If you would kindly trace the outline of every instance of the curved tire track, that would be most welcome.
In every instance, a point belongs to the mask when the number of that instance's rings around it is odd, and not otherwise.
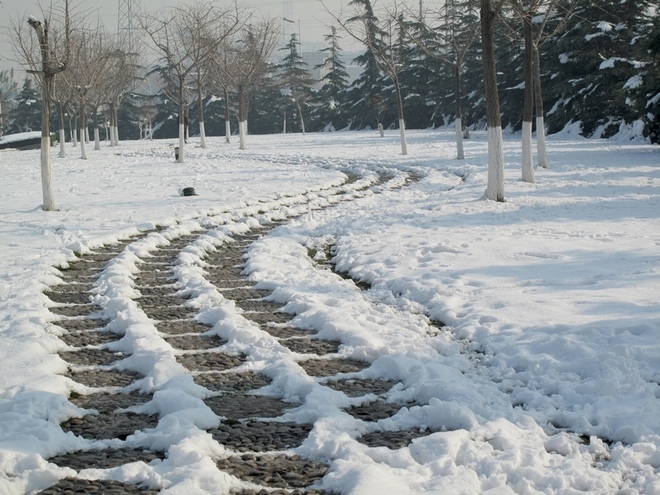
[[[74,405],[94,412],[61,423],[62,429],[91,440],[116,440],[110,444],[93,441],[91,449],[53,457],[48,461],[78,471],[90,467],[106,469],[138,461],[149,463],[163,459],[167,453],[125,447],[125,440],[135,433],[155,427],[160,419],[157,414],[134,413],[154,398],[152,393],[144,393],[143,376],[122,362],[132,356],[116,349],[124,336],[111,320],[104,319],[103,307],[98,305],[99,278],[120,256],[136,256],[137,273],[132,276],[136,296],[133,302],[154,324],[159,336],[173,348],[176,360],[208,394],[203,402],[222,420],[219,427],[206,430],[230,451],[229,455],[216,460],[217,467],[242,481],[244,488],[235,494],[248,495],[265,493],[310,494],[330,493],[312,487],[326,474],[328,466],[319,460],[301,458],[289,452],[304,441],[314,425],[292,423],[277,419],[288,409],[297,405],[254,392],[270,383],[270,377],[242,368],[248,357],[225,349],[226,341],[215,335],[207,335],[211,327],[196,320],[196,310],[187,305],[178,285],[176,266],[183,252],[195,251],[195,245],[213,230],[208,228],[191,234],[172,235],[167,243],[145,253],[143,249],[130,250],[154,232],[111,245],[84,256],[60,271],[63,284],[54,287],[47,294],[53,303],[52,312],[60,316],[56,324],[62,329],[61,339],[71,348],[59,353],[68,364],[73,391],[69,399]],[[359,372],[370,364],[337,356],[341,342],[319,339],[313,330],[296,328],[289,323],[293,316],[280,312],[281,306],[266,300],[271,291],[258,290],[242,274],[243,257],[253,242],[289,219],[304,213],[322,196],[321,209],[355,198],[345,186],[358,181],[352,176],[344,186],[307,194],[302,202],[299,198],[261,205],[254,218],[270,208],[278,218],[225,239],[216,247],[201,254],[204,264],[204,279],[215,286],[222,296],[242,310],[242,315],[297,356],[297,364],[320,383],[352,397],[386,394],[394,382],[348,378],[343,374]],[[107,480],[91,481],[69,477],[41,493],[155,493],[159,490]],[[394,415],[403,406],[380,401],[347,409],[348,414],[366,421],[374,421]],[[398,448],[408,444],[419,432],[377,432],[364,435],[361,441],[368,445]],[[404,187],[419,178],[409,174],[393,188]],[[364,187],[385,186],[394,177],[381,175],[378,182]],[[221,225],[225,220],[206,219],[210,225]]]

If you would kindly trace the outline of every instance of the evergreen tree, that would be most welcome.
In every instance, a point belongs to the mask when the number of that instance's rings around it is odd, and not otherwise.
[[[38,89],[34,87],[32,79],[27,76],[24,80],[23,85],[16,99],[16,106],[10,113],[10,121],[8,127],[8,133],[15,133],[33,131],[38,131],[41,127],[41,123],[42,101]]]
[[[524,86],[524,75],[523,71],[524,59],[524,46],[522,25],[520,21],[511,10],[502,8],[494,22],[494,40],[496,48],[496,62],[498,70],[498,83],[500,106],[502,114],[502,127],[514,131],[520,131],[522,125]]]
[[[289,97],[286,99],[291,105],[285,105],[284,112],[291,110],[295,120],[296,120],[301,132],[305,133],[305,126],[304,113],[307,113],[309,102],[312,92],[312,86],[316,82],[309,71],[299,51],[299,43],[297,39],[297,35],[293,32],[289,41],[285,47],[281,49],[288,52],[282,61],[277,67],[282,87],[282,94]]]
[[[140,97],[134,93],[128,93],[125,98],[122,99],[118,112],[118,118],[119,140],[136,140],[140,138],[140,119],[138,115],[140,102]]]
[[[349,123],[345,101],[345,91],[348,86],[349,75],[341,58],[342,48],[338,45],[341,38],[337,33],[336,27],[332,25],[330,34],[324,36],[324,40],[328,43],[328,47],[319,51],[327,54],[327,58],[315,68],[321,69],[323,75],[321,79],[322,86],[315,96],[316,107],[313,112],[313,116],[318,123],[318,130],[335,130],[345,128]]]
[[[398,24],[400,31],[400,59],[401,67],[398,78],[402,93],[405,97],[406,127],[414,129],[425,128],[432,124],[432,119],[435,99],[434,92],[438,83],[438,62],[430,57],[427,52],[421,47],[427,44],[418,40],[425,40],[431,34],[424,24],[417,21],[410,21],[400,16],[398,20]],[[415,39],[419,42],[414,42],[410,39]]]
[[[646,102],[635,101],[637,85],[646,70],[644,61],[635,59],[637,45],[650,21],[649,17],[653,1],[648,0],[602,0],[598,2],[583,2],[577,9],[567,29],[549,44],[551,48],[547,62],[553,71],[548,86],[554,107],[548,119],[552,131],[556,131],[571,121],[581,121],[583,134],[608,137],[617,132],[622,123],[631,123],[640,118],[639,105],[643,106]]]
[[[639,77],[628,81],[626,86],[634,96],[634,106],[637,114],[645,124],[644,134],[654,143],[660,143],[660,17],[656,16],[640,28],[640,39],[636,41],[636,56],[644,65],[640,68]]]
[[[276,71],[276,67],[269,66],[266,71],[259,80],[259,82],[250,92],[247,120],[250,132],[254,134],[273,134],[282,132],[283,128],[283,120],[286,116],[291,114],[291,98],[282,92],[281,82],[277,76]]]
[[[375,128],[382,122],[382,118],[386,108],[386,95],[392,92],[385,89],[389,84],[384,78],[377,64],[373,48],[367,47],[366,51],[353,59],[355,63],[365,68],[357,79],[353,81],[347,90],[345,97],[352,114],[351,127],[357,129],[368,127]],[[375,15],[370,0],[353,0],[348,4],[362,9],[363,13],[359,16],[349,19],[348,23],[357,21],[364,22],[369,32],[365,35],[371,40],[380,40],[383,34],[378,25],[378,19]]]
[[[15,99],[18,93],[18,86],[14,78],[13,70],[7,71],[0,71],[0,137],[6,132],[9,119],[9,116],[15,105]]]
[[[161,63],[148,72],[147,76],[158,73],[160,82],[160,89],[157,94],[158,100],[158,107],[155,118],[156,126],[155,125],[153,136],[158,139],[165,138],[174,138],[178,136],[178,111],[179,105],[178,103],[176,81],[172,70],[167,63]],[[183,92],[186,99],[186,107],[191,103],[192,95],[187,92]]]

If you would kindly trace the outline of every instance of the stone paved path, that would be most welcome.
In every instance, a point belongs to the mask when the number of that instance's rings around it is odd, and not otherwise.
[[[290,423],[279,419],[293,404],[254,392],[269,383],[271,379],[261,374],[240,369],[248,356],[228,352],[221,337],[206,335],[210,327],[195,319],[196,313],[178,293],[176,265],[179,255],[207,233],[202,231],[173,238],[169,243],[139,258],[139,272],[133,275],[134,287],[141,294],[134,301],[155,324],[160,335],[176,352],[176,360],[189,371],[195,383],[209,391],[205,404],[222,419],[219,427],[207,430],[230,454],[215,460],[217,468],[246,483],[235,495],[325,493],[313,485],[327,473],[328,465],[318,460],[301,458],[290,451],[305,440],[314,425]],[[60,428],[87,439],[115,439],[122,441],[136,432],[155,428],[160,416],[130,412],[125,409],[145,404],[154,397],[131,387],[143,375],[114,366],[128,355],[111,349],[123,336],[112,331],[111,321],[102,319],[102,308],[92,302],[99,275],[132,244],[151,233],[141,235],[82,256],[60,272],[63,284],[52,287],[48,294],[54,305],[50,310],[60,317],[56,324],[62,331],[61,339],[70,347],[59,355],[70,364],[68,376],[81,387],[82,392],[72,393],[69,399],[75,405],[95,412],[63,422]],[[337,374],[356,372],[368,367],[370,363],[340,358],[337,354],[341,342],[318,339],[313,329],[299,329],[289,324],[293,316],[280,312],[280,305],[264,300],[271,292],[257,289],[242,274],[243,257],[251,244],[288,219],[283,219],[250,229],[204,255],[206,280],[215,285],[222,295],[243,310],[243,315],[300,357],[299,365],[319,382],[351,397],[381,396],[396,384],[390,381],[337,378]],[[78,471],[89,468],[107,469],[138,461],[149,463],[167,457],[167,452],[125,448],[118,442],[111,447],[75,452],[50,458],[49,462]],[[97,494],[158,493],[154,489],[108,480],[87,480],[71,477],[41,492],[45,494]],[[364,421],[374,421],[394,415],[403,405],[376,400],[346,411]],[[422,432],[370,432],[360,440],[368,445],[401,448]],[[338,188],[328,204],[349,199]],[[381,184],[390,178],[382,176]]]

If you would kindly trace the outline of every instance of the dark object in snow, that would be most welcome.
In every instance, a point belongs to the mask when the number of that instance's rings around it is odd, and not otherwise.
[[[195,196],[197,195],[195,191],[194,187],[186,187],[182,189],[181,194],[183,196]]]
[[[174,149],[175,156],[175,160],[178,161],[179,159],[179,148],[177,145]]]

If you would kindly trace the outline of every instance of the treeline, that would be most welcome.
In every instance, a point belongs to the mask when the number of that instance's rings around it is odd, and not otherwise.
[[[120,139],[177,137],[181,121],[191,134],[198,134],[201,119],[207,136],[237,133],[242,114],[251,133],[268,133],[398,128],[403,117],[407,129],[447,126],[460,118],[464,131],[486,127],[479,0],[447,0],[439,11],[414,12],[405,9],[374,11],[371,0],[352,1],[355,11],[327,32],[320,81],[313,77],[300,52],[300,44],[295,33],[282,48],[272,43],[279,38],[276,21],[256,21],[246,12],[232,12],[232,23],[217,27],[214,36],[221,38],[204,57],[193,60],[194,53],[170,53],[177,42],[160,50],[161,60],[146,71],[124,62],[122,80],[111,83],[95,76],[124,61],[116,44],[105,47],[112,55],[103,55],[103,40],[77,39],[76,44],[92,52],[79,64],[105,63],[105,69],[77,75],[89,84],[76,84],[71,61],[68,76],[69,96],[62,90],[53,112],[66,118],[53,118],[54,131],[63,126],[76,127],[75,120],[90,118],[79,107],[88,106],[101,129],[113,119],[108,91],[118,94],[116,120]],[[523,121],[525,42],[525,21],[530,26],[535,70],[536,112],[544,114],[546,131],[553,133],[572,123],[579,123],[584,136],[609,137],[625,129],[638,136],[660,143],[660,22],[654,1],[643,0],[510,0],[501,3],[493,26],[502,127],[519,131]],[[39,129],[40,96],[28,79],[20,88],[7,72],[0,74],[0,131],[5,133]],[[343,42],[358,40],[365,49],[355,61],[363,69],[357,78],[350,82]],[[164,40],[158,37],[169,25],[169,18],[143,18],[142,26],[156,44]],[[267,51],[260,54],[250,78],[243,73],[251,53],[260,41],[270,44]],[[145,91],[145,76],[160,88],[152,93]],[[210,28],[201,23],[188,25],[190,33]],[[134,68],[133,81],[139,73],[142,84],[127,84]],[[106,86],[105,94],[91,89],[93,85]],[[194,10],[181,7],[180,14]],[[84,95],[81,88],[91,88]]]

